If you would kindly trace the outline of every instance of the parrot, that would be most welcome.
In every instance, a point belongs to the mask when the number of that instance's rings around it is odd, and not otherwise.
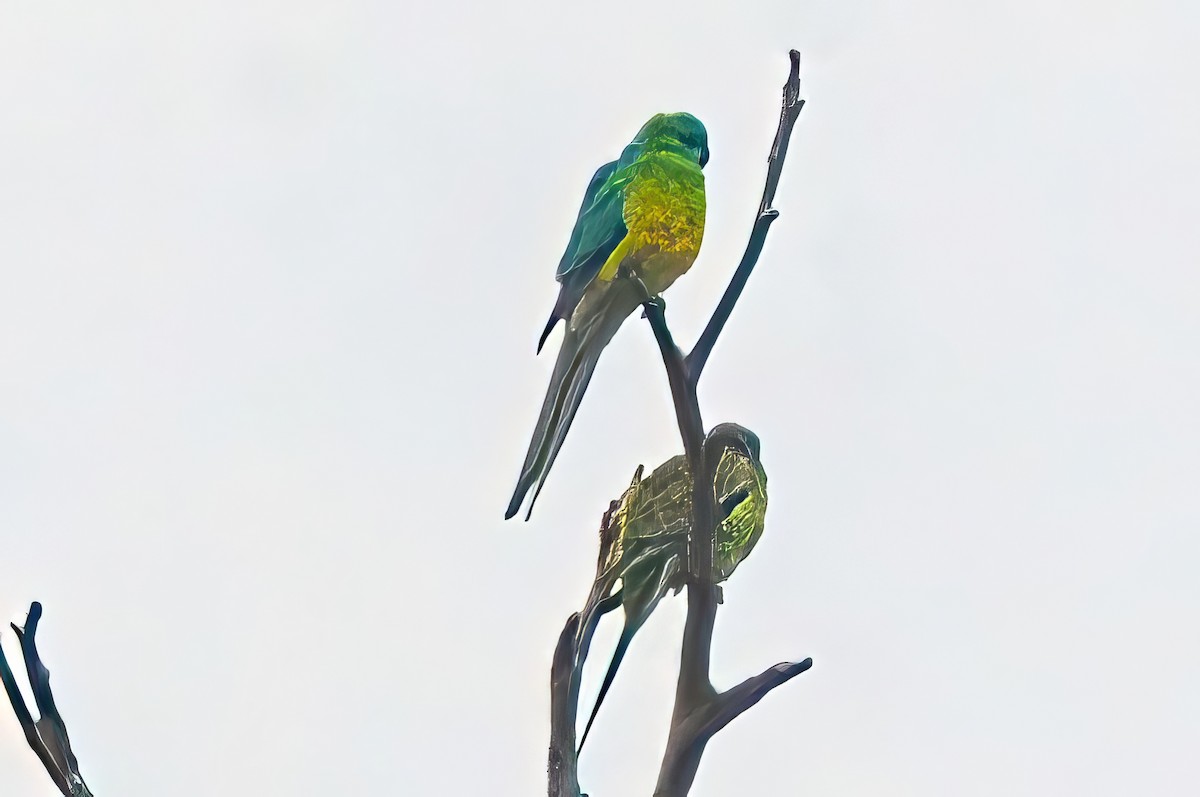
[[[625,623],[580,742],[581,750],[633,637],[668,592],[678,593],[685,585],[688,536],[692,520],[692,479],[685,456],[679,454],[658,467],[644,480],[639,466],[631,484],[612,510],[610,525],[617,527],[614,540],[593,587],[582,615],[581,628],[588,627],[603,598],[618,593]],[[713,565],[715,583],[724,582],[752,550],[764,531],[767,501],[766,476],[760,460],[760,441],[754,433],[736,424],[719,424],[706,437],[706,448],[719,446],[720,456],[715,471],[713,489],[720,519],[716,532]],[[620,588],[612,593],[619,580]]]
[[[706,128],[696,117],[685,112],[653,115],[616,160],[600,167],[590,180],[567,247],[555,274],[561,290],[538,344],[538,353],[559,321],[565,321],[565,333],[522,469],[504,518],[509,519],[518,513],[530,489],[536,486],[526,517],[527,521],[549,471],[565,439],[601,353],[626,318],[646,300],[663,292],[690,268],[698,254],[703,236],[706,204],[702,169],[709,157]]]

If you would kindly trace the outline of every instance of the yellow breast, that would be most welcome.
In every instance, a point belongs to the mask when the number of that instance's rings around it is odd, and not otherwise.
[[[699,251],[703,236],[706,210],[703,174],[696,163],[686,161],[678,156],[665,153],[644,159],[626,190],[624,205],[624,221],[628,232],[601,269],[599,278],[606,281],[613,279],[621,265],[633,269],[653,294],[661,293],[690,268]]]

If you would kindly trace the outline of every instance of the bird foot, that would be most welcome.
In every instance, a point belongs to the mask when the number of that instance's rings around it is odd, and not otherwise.
[[[643,319],[647,318],[647,309],[651,307],[656,308],[659,314],[664,314],[666,307],[665,299],[659,294],[654,296],[648,296],[643,302],[643,311],[641,316]]]
[[[665,313],[666,305],[665,301],[660,294],[652,294],[639,275],[630,267],[626,265],[618,267],[617,276],[628,281],[637,287],[641,291],[643,310],[641,318],[646,318],[646,309],[651,306],[655,308],[661,313]]]

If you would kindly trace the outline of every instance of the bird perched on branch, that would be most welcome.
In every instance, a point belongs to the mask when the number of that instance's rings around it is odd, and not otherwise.
[[[630,486],[608,515],[601,542],[609,546],[583,612],[580,627],[588,627],[610,595],[617,594],[624,614],[624,626],[582,738],[583,745],[633,637],[669,591],[679,592],[684,586],[688,539],[692,529],[692,480],[685,456],[679,455],[667,461],[643,480],[640,466]],[[764,530],[767,501],[766,476],[760,460],[760,442],[755,434],[737,424],[719,424],[705,437],[706,456],[718,456],[712,483],[719,521],[714,538],[713,582],[723,583],[753,548]],[[620,589],[612,593],[619,580]]]
[[[590,181],[556,279],[561,283],[560,294],[538,344],[538,352],[560,319],[566,321],[566,329],[547,392],[516,488],[504,517],[511,518],[519,511],[529,490],[536,487],[526,520],[565,438],[600,355],[623,322],[645,300],[664,291],[692,265],[698,253],[704,231],[705,197],[702,169],[709,157],[706,131],[702,123],[689,113],[657,114],[646,123],[616,161],[601,166]]]

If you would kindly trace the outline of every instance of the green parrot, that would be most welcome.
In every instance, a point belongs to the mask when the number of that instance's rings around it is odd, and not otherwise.
[[[680,454],[657,468],[643,481],[641,467],[611,514],[609,525],[616,528],[615,538],[589,596],[579,627],[587,628],[619,580],[619,601],[624,613],[624,626],[581,740],[581,749],[632,639],[668,591],[680,592],[686,577],[687,540],[692,520],[692,481],[685,457]],[[723,583],[751,551],[763,532],[767,505],[766,476],[760,461],[760,441],[752,432],[735,424],[720,424],[706,438],[706,448],[718,445],[720,452],[713,485],[720,521],[715,540],[714,580]]]
[[[705,220],[705,195],[702,169],[709,157],[706,131],[702,123],[689,113],[657,114],[646,123],[616,161],[602,165],[591,179],[565,253],[557,269],[556,278],[561,284],[559,296],[537,346],[539,352],[558,321],[566,320],[566,331],[520,476],[505,516],[511,519],[519,510],[529,490],[536,484],[527,519],[576,413],[600,355],[623,322],[646,298],[645,291],[657,296],[690,268],[700,250]]]

